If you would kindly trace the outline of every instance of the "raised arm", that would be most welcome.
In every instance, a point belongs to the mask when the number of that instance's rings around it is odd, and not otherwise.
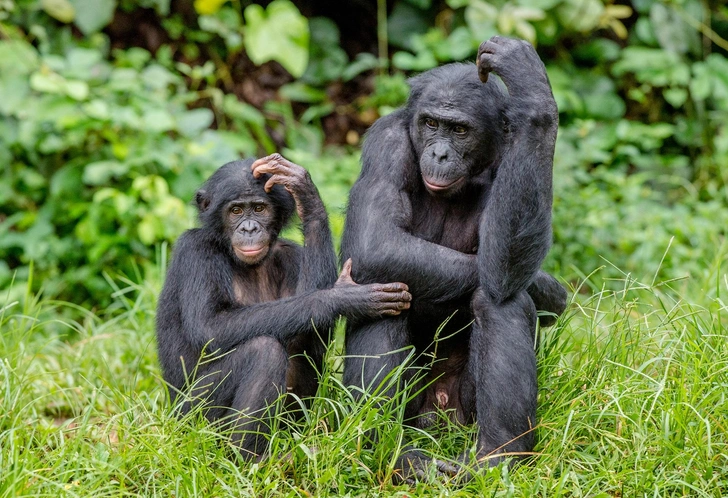
[[[382,279],[405,282],[416,297],[434,302],[446,302],[460,297],[474,290],[477,283],[475,257],[418,238],[410,234],[411,206],[406,186],[411,180],[406,166],[416,165],[402,112],[396,112],[377,121],[369,131],[364,145],[361,175],[351,190],[342,247],[342,259],[353,258],[356,281],[367,282]]]
[[[493,186],[480,223],[480,240],[478,261],[480,282],[494,301],[501,302],[529,285],[534,279],[551,243],[552,173],[554,150],[558,124],[558,113],[544,66],[532,46],[524,41],[498,37],[494,37],[481,45],[478,55],[478,66],[481,80],[485,81],[490,70],[499,75],[508,89],[509,99],[506,114],[509,131],[504,156],[498,168]]]
[[[326,209],[308,172],[302,167],[287,160],[278,153],[256,160],[251,167],[254,177],[258,178],[264,174],[272,174],[264,186],[268,192],[274,184],[282,184],[294,197],[298,214],[303,226],[304,243],[298,280],[296,294],[300,294],[313,290],[331,288],[336,280],[336,262]]]

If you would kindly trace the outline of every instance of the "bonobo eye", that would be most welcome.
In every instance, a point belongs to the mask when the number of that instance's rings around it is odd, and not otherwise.
[[[455,134],[463,136],[463,135],[467,134],[468,130],[466,127],[459,125],[458,125],[454,127],[453,130]]]
[[[259,213],[264,211],[265,209],[265,205],[263,204],[256,204],[254,207],[254,212]]]
[[[424,122],[425,122],[426,126],[432,129],[436,129],[438,126],[438,125],[437,121],[431,118],[426,118]]]
[[[235,206],[231,208],[230,212],[234,215],[240,215],[243,213],[243,209],[242,208],[238,206]]]

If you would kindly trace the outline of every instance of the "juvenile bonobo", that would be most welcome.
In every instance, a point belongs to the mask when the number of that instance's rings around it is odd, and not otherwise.
[[[230,162],[218,169],[195,195],[202,227],[187,231],[178,240],[157,309],[157,334],[159,358],[172,400],[184,395],[181,412],[188,412],[194,404],[203,402],[208,420],[222,421],[233,430],[233,439],[245,457],[254,458],[263,454],[268,425],[260,420],[268,406],[287,390],[301,397],[314,395],[317,388],[317,370],[321,363],[331,327],[340,314],[354,319],[396,316],[408,308],[411,298],[406,285],[399,283],[357,285],[350,276],[352,262],[348,261],[336,281],[336,264],[326,210],[306,170],[275,153],[262,159]],[[277,237],[296,207],[303,223],[304,247]]]
[[[524,455],[532,450],[537,390],[534,339],[538,309],[552,313],[540,319],[545,327],[566,308],[566,292],[554,278],[538,270],[551,244],[552,168],[558,116],[545,68],[532,46],[522,41],[494,36],[479,47],[476,64],[449,64],[411,79],[411,92],[407,105],[374,123],[365,139],[360,176],[351,191],[342,247],[342,258],[353,258],[355,281],[366,282],[395,280],[407,283],[413,296],[412,309],[394,318],[348,320],[344,383],[368,388],[379,383],[408,353],[401,349],[413,345],[417,351],[430,352],[436,330],[453,312],[454,316],[445,328],[437,348],[437,359],[424,382],[430,386],[409,402],[405,412],[411,424],[422,426],[432,423],[436,406],[447,411],[460,423],[478,422],[477,463],[495,465],[507,455]],[[408,478],[422,476],[428,459],[413,449],[399,460],[400,469]],[[457,469],[438,461],[438,472],[452,473]],[[505,86],[487,74],[492,71],[500,77]]]

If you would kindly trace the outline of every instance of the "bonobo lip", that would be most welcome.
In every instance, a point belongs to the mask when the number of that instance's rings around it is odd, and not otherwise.
[[[234,247],[235,252],[240,256],[247,258],[255,257],[256,256],[263,252],[266,246],[253,246],[251,247],[247,246],[242,247]]]
[[[458,184],[464,180],[464,177],[461,177],[449,183],[444,185],[440,184],[432,183],[423,176],[423,180],[425,184],[428,189],[433,192],[441,192],[450,189]]]

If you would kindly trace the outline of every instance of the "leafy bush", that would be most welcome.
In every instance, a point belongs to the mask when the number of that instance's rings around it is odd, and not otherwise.
[[[626,271],[665,279],[711,273],[725,256],[728,197],[728,9],[695,1],[640,0],[627,7],[600,0],[551,0],[534,4],[518,0],[447,0],[398,0],[380,28],[380,45],[387,40],[394,51],[390,62],[372,54],[347,55],[338,26],[326,17],[304,18],[289,0],[275,0],[265,8],[222,0],[195,0],[196,18],[181,12],[167,0],[104,0],[89,8],[86,0],[16,0],[0,3],[0,160],[5,166],[0,184],[0,288],[27,280],[34,261],[37,288],[43,286],[49,295],[82,301],[105,294],[104,270],[144,275],[158,248],[194,222],[188,199],[207,174],[228,159],[280,150],[309,167],[331,210],[334,231],[340,233],[347,190],[356,176],[358,155],[348,148],[326,146],[327,121],[344,130],[341,141],[355,146],[366,126],[407,99],[406,76],[444,62],[472,59],[480,41],[496,33],[523,37],[534,42],[545,60],[561,115],[555,178],[555,246],[546,265],[571,281],[608,261]],[[107,32],[119,14],[147,16],[165,38],[154,54],[137,46],[111,50],[113,39]],[[245,103],[233,75],[255,78],[244,71],[268,59],[269,72],[281,76],[255,104]],[[619,276],[617,270],[606,270],[604,277]]]
[[[0,161],[5,164],[0,192],[0,285],[7,285],[13,267],[21,280],[28,277],[28,265],[32,260],[46,290],[54,296],[62,290],[78,299],[107,287],[100,273],[109,267],[130,273],[136,265],[146,265],[153,257],[155,244],[173,240],[191,224],[192,211],[185,203],[202,180],[217,166],[242,154],[253,155],[258,147],[250,134],[209,130],[216,116],[207,108],[188,109],[188,105],[200,100],[200,93],[188,91],[181,73],[153,59],[146,50],[134,49],[116,53],[110,58],[100,38],[82,45],[69,38],[59,51],[40,51],[19,37],[0,41],[0,84],[4,98],[0,107]]]

